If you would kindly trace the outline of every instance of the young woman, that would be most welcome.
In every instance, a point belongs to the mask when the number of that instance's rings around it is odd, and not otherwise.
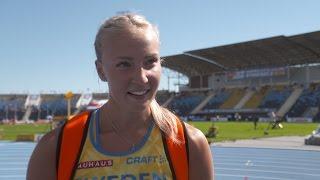
[[[194,180],[213,179],[213,166],[210,148],[204,135],[197,129],[179,120],[176,116],[166,109],[158,105],[155,98],[161,75],[161,61],[159,53],[160,43],[158,29],[140,15],[129,13],[112,17],[103,23],[96,36],[95,46],[97,58],[95,62],[97,71],[101,80],[108,83],[110,97],[108,102],[100,108],[92,112],[83,113],[68,121],[64,127],[54,130],[43,137],[36,147],[30,159],[27,175],[27,179],[33,180],[42,179],[75,179],[79,180],[104,179],[189,179]]]

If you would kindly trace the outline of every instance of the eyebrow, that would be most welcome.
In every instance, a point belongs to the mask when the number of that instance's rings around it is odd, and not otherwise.
[[[134,59],[132,57],[124,56],[120,56],[116,58],[119,59],[124,60],[128,60],[132,61]]]
[[[152,54],[145,56],[145,59],[151,58],[158,57],[158,55],[159,54],[156,53]]]
[[[130,61],[134,60],[134,58],[126,56],[120,56],[118,57],[117,58],[117,59],[124,60],[130,60]],[[146,59],[151,58],[158,57],[158,54],[156,53],[152,54],[151,54],[144,57]]]

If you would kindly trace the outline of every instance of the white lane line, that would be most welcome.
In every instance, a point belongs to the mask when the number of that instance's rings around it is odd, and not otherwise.
[[[9,165],[22,165],[20,164],[26,165],[29,163],[27,162],[7,162],[2,164]],[[1,162],[0,164],[1,166]]]
[[[19,151],[23,152],[27,151],[28,152],[32,152],[33,149],[27,148],[20,148],[10,149],[12,148],[8,149],[10,148],[4,148],[6,149],[2,149],[1,152],[5,151],[8,152],[13,151],[17,151],[21,152]]]
[[[1,156],[0,159],[13,158],[28,158],[32,155],[30,153],[30,156],[19,156],[13,155]]]
[[[0,170],[26,170],[26,167],[22,168],[13,167],[11,168],[4,168],[0,167]]]
[[[250,165],[247,166],[252,167],[259,167],[276,168],[282,168],[296,170],[306,170],[315,171],[319,171],[319,168],[306,168],[302,167],[298,166],[300,167],[294,166],[296,167],[290,166],[278,166],[262,165],[258,165],[253,161],[252,160]],[[237,166],[239,165],[244,166],[247,164],[243,163],[215,163],[215,165],[219,165],[219,167],[224,165],[233,165]]]
[[[282,162],[272,161],[264,161],[256,160],[246,159],[242,160],[236,159],[227,159],[219,160],[213,159],[214,164],[215,163],[230,162],[238,163],[236,162],[244,164],[245,163],[249,160],[252,162],[255,162],[255,164],[259,163],[260,164],[274,164],[290,166],[296,165],[295,166],[299,165],[297,166],[312,167],[319,167],[320,170],[320,163],[310,164],[312,163],[298,163],[298,164],[281,161]]]
[[[4,179],[13,178],[21,178],[25,179],[27,177],[24,175],[0,175],[0,179]]]
[[[2,161],[15,160],[23,160],[31,158],[29,157],[1,157],[0,160]]]
[[[317,160],[300,160],[300,159],[298,160],[290,158],[266,158],[262,157],[256,158],[249,156],[245,157],[233,156],[235,157],[229,156],[219,156],[219,158],[228,159],[246,159],[255,160],[255,159],[259,160],[263,160],[263,159],[267,160],[284,161],[288,161],[298,163],[302,162],[311,163],[319,164],[319,161]],[[214,156],[213,158],[215,158]]]
[[[211,152],[216,155],[244,155],[244,156],[248,155],[257,156],[262,154],[266,156],[273,156],[277,157],[282,156],[291,156],[289,155],[295,156],[302,157],[307,154],[312,156],[312,155],[316,156],[316,155],[320,154],[320,151],[314,151],[310,152],[311,151],[295,153],[296,152],[277,152],[277,151],[270,153],[272,152],[265,152],[261,151],[253,152],[250,151],[242,152],[237,151],[233,152],[227,151],[229,152],[213,152],[215,151]],[[318,149],[320,150],[320,148]]]
[[[216,176],[220,177],[218,176],[227,177],[240,177],[241,179],[245,179],[246,177],[250,180],[252,178],[266,179],[269,180],[293,180],[291,177],[290,179],[284,178],[270,177],[260,176],[244,175],[234,175],[230,174],[216,173],[215,176],[218,177]]]
[[[313,176],[320,177],[320,174],[316,174],[304,173],[295,172],[281,171],[275,171],[261,170],[257,170],[245,168],[228,168],[216,167],[215,170],[227,170],[242,171],[249,172],[247,171],[253,172],[270,173],[278,173],[283,174],[298,175]]]
[[[279,154],[278,152],[274,152],[273,155],[270,155],[262,153],[248,154],[230,153],[223,153],[215,154],[213,151],[213,156],[215,157],[224,156],[235,157],[233,156],[252,157],[261,157],[261,156],[270,158],[274,158],[291,157],[291,158],[294,157],[296,159],[305,159],[316,160],[314,159],[320,160],[320,152],[315,154],[314,153],[310,154],[311,153],[299,154],[298,156],[295,154],[289,154],[291,153],[285,154]]]

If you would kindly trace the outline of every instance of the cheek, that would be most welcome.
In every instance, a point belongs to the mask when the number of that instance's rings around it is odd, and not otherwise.
[[[117,93],[115,92],[120,91],[128,85],[128,79],[122,74],[121,76],[121,73],[107,71],[110,72],[107,75],[108,79],[108,83],[109,89],[112,91],[116,91],[113,93]]]
[[[160,82],[161,76],[161,67],[157,67],[159,68],[156,68],[151,71],[151,75],[150,78],[154,85],[158,86]]]

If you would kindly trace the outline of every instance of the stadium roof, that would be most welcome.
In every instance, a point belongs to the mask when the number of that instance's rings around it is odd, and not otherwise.
[[[194,76],[202,74],[212,74],[212,72],[216,72],[223,71],[223,68],[220,67],[213,62],[202,59],[192,56],[184,54],[179,54],[181,55],[176,55],[164,57],[162,58],[164,59],[163,66],[167,67],[171,69],[179,72],[188,76]]]
[[[163,57],[165,60],[164,66],[189,76],[198,75],[206,75],[218,72],[227,71],[251,69],[274,67],[279,67],[305,64],[320,63],[320,31],[292,36],[279,36],[234,44],[189,51],[183,53],[178,55]]]

